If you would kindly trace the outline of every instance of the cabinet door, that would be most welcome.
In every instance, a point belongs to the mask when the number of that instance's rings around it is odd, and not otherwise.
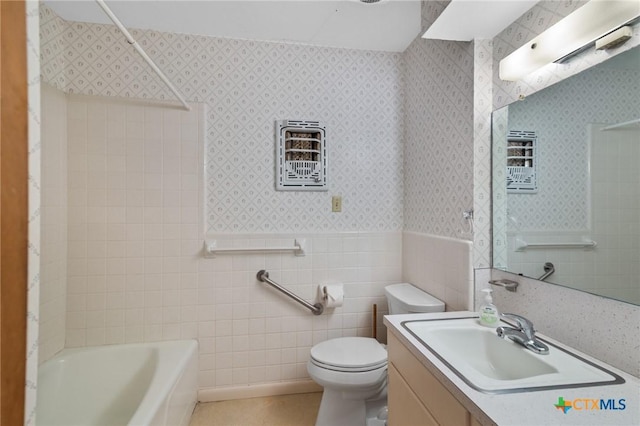
[[[432,416],[427,410],[392,364],[388,364],[388,403],[389,411],[388,426],[437,426],[438,424]]]
[[[390,362],[396,367],[397,371],[423,405],[440,424],[446,426],[468,426],[470,422],[470,416],[468,412],[456,399],[397,338],[392,334],[388,334],[388,349]]]

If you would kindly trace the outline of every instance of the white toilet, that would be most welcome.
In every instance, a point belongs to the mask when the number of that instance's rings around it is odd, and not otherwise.
[[[373,338],[359,337],[344,337],[329,340],[319,343],[312,348],[307,366],[308,373],[314,381],[324,387],[323,395],[315,426],[384,426],[386,418],[387,354],[385,347]],[[444,303],[410,284],[402,283],[384,287],[390,314],[439,312],[444,311]]]

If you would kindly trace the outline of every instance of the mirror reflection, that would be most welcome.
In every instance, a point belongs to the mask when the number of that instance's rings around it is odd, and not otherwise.
[[[640,47],[635,47],[604,62],[497,111],[493,114],[493,191],[494,267],[527,276],[640,305]]]

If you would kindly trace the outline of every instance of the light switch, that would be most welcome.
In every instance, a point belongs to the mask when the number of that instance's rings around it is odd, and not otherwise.
[[[342,197],[340,196],[332,196],[332,212],[341,212],[342,210]]]

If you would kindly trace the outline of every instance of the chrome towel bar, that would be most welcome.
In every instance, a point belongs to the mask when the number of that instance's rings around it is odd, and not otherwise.
[[[283,287],[269,278],[269,273],[265,270],[260,270],[257,274],[257,279],[270,285],[276,289],[304,306],[310,310],[315,315],[319,315],[323,313],[324,307],[321,303],[312,304],[301,298],[289,290]]]

